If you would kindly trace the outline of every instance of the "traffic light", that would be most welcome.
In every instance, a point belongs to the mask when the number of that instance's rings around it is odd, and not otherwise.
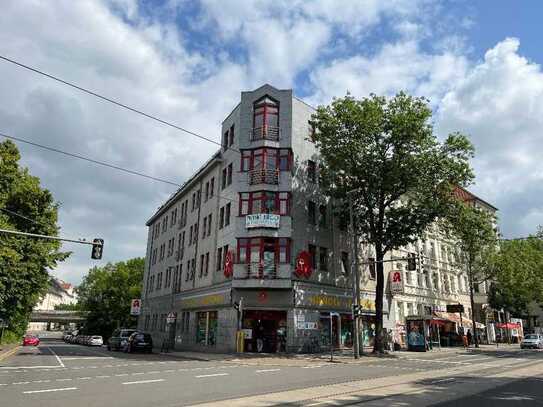
[[[352,309],[353,307],[353,314],[356,316],[358,316],[360,312],[360,306],[357,304],[353,304]]]
[[[104,243],[103,239],[94,238],[93,241],[91,256],[92,259],[101,259],[102,257]]]
[[[407,270],[411,271],[415,271],[417,269],[416,258],[417,257],[415,253],[408,253],[407,260]]]

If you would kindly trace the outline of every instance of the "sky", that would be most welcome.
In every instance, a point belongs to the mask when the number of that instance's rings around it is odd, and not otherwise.
[[[57,0],[3,0],[0,18],[0,54],[76,83],[219,142],[221,122],[238,103],[241,91],[252,90],[267,82],[276,88],[293,88],[296,95],[315,106],[329,103],[334,96],[366,97],[371,93],[390,96],[402,90],[429,98],[433,113],[435,135],[441,139],[454,130],[469,136],[477,151],[472,163],[477,176],[471,191],[499,208],[500,227],[505,238],[532,234],[543,221],[543,135],[543,49],[540,45],[542,1],[389,0],[337,1],[165,0]],[[0,132],[5,133],[180,183],[187,179],[216,150],[217,146],[114,106],[0,60]],[[23,162],[60,203],[59,219],[62,237],[105,239],[103,260],[90,260],[90,248],[82,245],[64,245],[74,253],[52,273],[76,285],[92,266],[145,255],[147,234],[146,221],[176,188],[18,143]]]

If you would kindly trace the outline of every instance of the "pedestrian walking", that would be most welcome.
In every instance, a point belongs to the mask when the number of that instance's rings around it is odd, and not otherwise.
[[[472,336],[471,331],[468,330],[467,335],[468,346],[471,346],[472,342]]]

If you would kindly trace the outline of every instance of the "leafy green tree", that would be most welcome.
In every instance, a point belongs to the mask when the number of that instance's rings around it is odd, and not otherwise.
[[[317,130],[314,139],[323,161],[321,168],[322,187],[334,200],[340,216],[348,220],[348,195],[352,190],[357,233],[375,248],[377,276],[376,295],[376,336],[374,351],[383,353],[383,295],[385,282],[383,260],[387,253],[416,241],[429,225],[449,210],[452,200],[453,185],[466,186],[474,177],[468,161],[473,154],[473,147],[466,137],[457,133],[449,135],[444,142],[440,142],[433,133],[431,122],[431,110],[426,100],[401,93],[390,99],[374,96],[358,100],[348,95],[344,98],[334,99],[331,105],[318,108],[312,119]]]
[[[533,302],[538,303],[543,303],[543,242],[540,236],[533,236],[525,240],[509,240],[501,242],[500,249],[492,259],[492,266],[494,270],[491,286],[489,292],[489,303],[494,309],[503,310],[509,313],[520,316],[527,314],[529,304]]]
[[[475,206],[471,203],[458,201],[453,207],[445,221],[445,227],[451,234],[456,246],[460,249],[462,259],[461,263],[465,265],[468,278],[469,289],[471,308],[471,317],[473,324],[473,332],[476,333],[474,290],[475,285],[481,284],[494,276],[496,272],[492,259],[496,252],[498,245],[498,237],[493,225],[494,223],[494,214],[484,209]],[[478,347],[478,335],[473,335],[475,346]]]
[[[69,255],[60,251],[60,242],[56,241],[17,236],[0,233],[0,317],[8,322],[10,330],[19,335],[24,332],[28,324],[28,317],[33,307],[45,293],[49,285],[50,278],[48,271]],[[39,234],[58,235],[57,215],[58,205],[49,191],[41,186],[39,178],[31,175],[27,169],[19,166],[20,155],[16,145],[8,140],[0,144],[0,229],[14,230]]]
[[[78,289],[80,309],[89,312],[84,330],[90,334],[99,334],[108,338],[116,327],[127,327],[135,323],[134,318],[130,316],[131,299],[140,298],[144,269],[144,258],[135,258],[124,262],[120,262],[113,264],[109,263],[103,267],[95,267],[89,270]]]

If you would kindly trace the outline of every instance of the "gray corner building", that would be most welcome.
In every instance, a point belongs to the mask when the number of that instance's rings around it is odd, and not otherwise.
[[[267,84],[255,90],[241,93],[241,101],[222,123],[222,147],[146,222],[149,228],[141,312],[137,327],[151,333],[156,345],[169,340],[178,350],[235,351],[238,325],[245,331],[245,349],[249,351],[278,352],[299,352],[325,350],[331,342],[337,346],[352,346],[351,277],[349,235],[332,213],[328,200],[319,192],[317,151],[311,140],[313,129],[310,122],[314,109],[294,96],[291,90],[279,90]],[[167,325],[166,316],[175,314],[175,322]],[[330,326],[329,316],[331,312],[338,313]],[[241,301],[242,314],[236,309]],[[371,309],[366,316],[371,319]]]

